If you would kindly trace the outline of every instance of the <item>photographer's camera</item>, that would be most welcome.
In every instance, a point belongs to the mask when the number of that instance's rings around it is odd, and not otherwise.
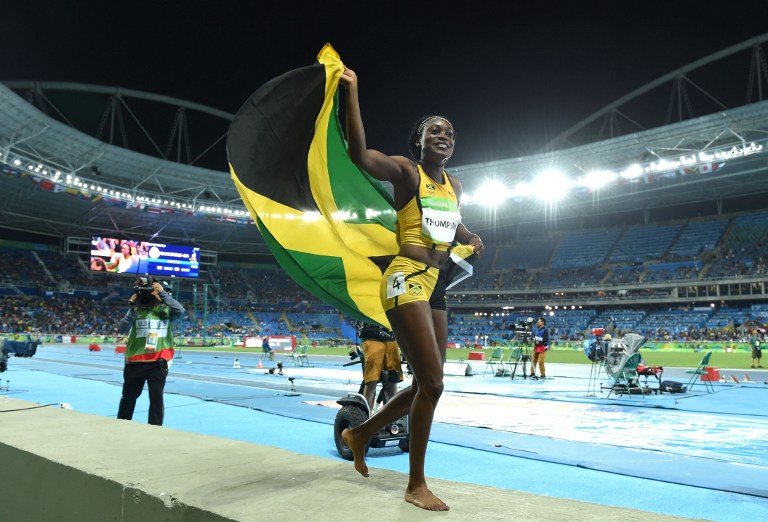
[[[530,339],[532,335],[532,331],[533,323],[534,322],[533,318],[527,318],[526,320],[522,320],[514,324],[513,328],[516,335],[524,339]]]
[[[134,293],[136,297],[135,304],[140,307],[150,307],[155,305],[159,302],[153,293],[155,289],[153,285],[155,282],[154,278],[151,279],[146,277],[138,277],[134,287]]]

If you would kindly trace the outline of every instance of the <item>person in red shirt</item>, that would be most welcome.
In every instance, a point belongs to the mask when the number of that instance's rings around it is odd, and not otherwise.
[[[546,353],[550,348],[549,337],[549,333],[546,327],[546,318],[540,317],[537,322],[537,328],[534,334],[534,344],[533,359],[530,377],[534,379],[546,377],[545,366],[545,357]],[[537,365],[539,369],[539,377],[537,377],[535,372]]]

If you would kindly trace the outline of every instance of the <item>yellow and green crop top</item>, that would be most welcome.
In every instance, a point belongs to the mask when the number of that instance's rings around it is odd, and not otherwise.
[[[457,197],[447,174],[443,173],[444,183],[440,184],[436,182],[425,173],[421,165],[417,165],[417,170],[419,174],[419,186],[417,195],[396,213],[399,224],[399,241],[401,245],[408,244],[422,246],[433,249],[448,250],[454,240],[457,228],[461,221]]]

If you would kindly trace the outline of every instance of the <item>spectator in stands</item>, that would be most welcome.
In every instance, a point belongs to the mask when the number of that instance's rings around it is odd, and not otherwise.
[[[148,386],[150,405],[148,415],[148,423],[154,425],[162,425],[164,416],[163,391],[170,364],[174,355],[174,346],[172,321],[184,313],[184,307],[171,296],[170,288],[156,281],[150,281],[145,278],[137,278],[135,290],[129,301],[129,309],[118,326],[123,333],[130,326],[125,352],[124,383],[117,418],[131,420],[137,399],[141,395],[145,382]]]
[[[401,361],[401,354],[392,332],[384,327],[367,323],[359,323],[359,332],[364,360],[364,381],[363,394],[368,403],[371,413],[373,413],[375,404],[377,384],[381,381],[385,394],[391,399],[397,391],[397,383],[402,382],[403,376]]]
[[[751,333],[749,341],[752,351],[752,368],[762,368],[761,363],[762,352],[759,338],[757,329],[753,329]]]
[[[530,377],[534,379],[541,378],[546,378],[545,363],[545,353],[550,349],[549,334],[546,324],[546,320],[544,317],[540,317],[537,322],[537,327],[533,334],[534,344],[533,359]],[[539,377],[536,376],[535,370],[538,364],[539,371]]]
[[[410,412],[411,416],[409,480],[404,499],[423,509],[437,511],[448,510],[448,506],[428,489],[424,472],[424,460],[435,409],[443,389],[443,364],[429,300],[437,282],[439,269],[445,266],[451,244],[456,240],[473,246],[477,255],[482,253],[483,245],[478,235],[469,232],[461,222],[459,210],[461,186],[457,180],[444,172],[444,165],[452,155],[455,139],[453,125],[445,117],[429,116],[418,121],[409,139],[409,148],[417,164],[402,156],[390,156],[367,148],[358,97],[358,83],[356,73],[346,68],[339,81],[346,87],[348,151],[353,162],[374,178],[392,183],[399,227],[398,236],[399,252],[384,274],[381,287],[382,303],[401,349],[405,353],[413,374],[413,385],[401,391],[372,417],[362,424],[342,432],[342,437],[354,454],[355,469],[364,476],[368,477],[368,469],[364,461],[366,441],[383,426]]]

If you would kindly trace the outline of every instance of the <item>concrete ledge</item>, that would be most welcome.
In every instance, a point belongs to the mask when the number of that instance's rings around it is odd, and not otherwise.
[[[330,521],[347,520],[415,521],[430,519],[472,521],[542,520],[561,521],[586,520],[647,521],[650,516],[657,522],[682,519],[645,512],[434,479],[429,484],[452,508],[448,513],[431,513],[420,510],[401,500],[407,477],[399,473],[372,468],[369,480],[359,476],[348,462],[309,456],[271,447],[123,421],[51,407],[36,408],[37,404],[0,396],[0,478],[0,519],[10,522],[156,521],[206,522],[280,520]]]

